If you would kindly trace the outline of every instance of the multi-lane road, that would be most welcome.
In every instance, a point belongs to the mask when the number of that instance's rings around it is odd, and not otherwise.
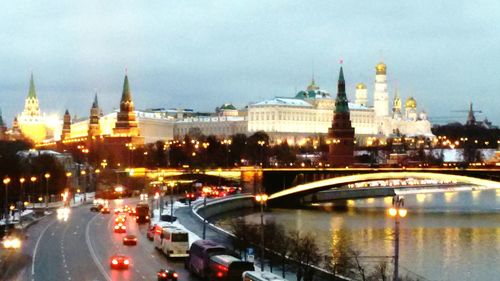
[[[179,280],[198,280],[184,269],[184,260],[169,260],[159,251],[155,249],[152,242],[147,239],[146,235],[147,225],[139,225],[129,217],[127,221],[127,232],[138,237],[137,246],[123,246],[122,237],[126,234],[115,234],[112,229],[115,215],[90,212],[88,205],[70,209],[71,213],[66,221],[60,220],[54,215],[47,216],[27,230],[28,237],[24,242],[21,252],[16,254],[10,258],[8,271],[4,277],[8,280],[34,280],[38,281],[67,280],[156,280],[156,272],[163,268],[175,269],[179,274]],[[129,256],[131,260],[131,266],[126,270],[112,270],[109,265],[110,257],[115,254],[123,254]],[[110,201],[111,209],[125,204],[134,205],[134,199]]]

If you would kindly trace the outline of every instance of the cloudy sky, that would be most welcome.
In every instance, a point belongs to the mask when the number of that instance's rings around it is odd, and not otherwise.
[[[103,111],[108,112],[119,105],[124,72],[128,70],[134,100],[137,108],[163,107],[167,108],[182,107],[209,112],[224,102],[232,102],[238,107],[276,96],[292,96],[296,90],[304,89],[310,81],[313,65],[317,83],[323,88],[332,91],[335,87],[339,60],[343,58],[349,98],[354,99],[354,84],[364,82],[372,92],[374,77],[374,65],[382,59],[387,63],[390,91],[397,84],[403,98],[413,94],[420,108],[425,109],[431,117],[464,121],[466,113],[450,112],[467,109],[470,101],[483,112],[477,118],[487,117],[498,125],[500,121],[500,2],[496,0],[486,1],[441,1],[431,0],[409,1],[350,1],[268,1],[101,1],[17,1],[0,3],[0,107],[8,123],[21,111],[28,91],[29,75],[33,71],[42,112],[62,114],[66,108],[79,116],[87,116],[93,95],[97,91]]]

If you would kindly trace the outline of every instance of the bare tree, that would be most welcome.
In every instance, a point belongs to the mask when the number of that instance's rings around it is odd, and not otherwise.
[[[360,252],[355,250],[350,249],[350,255],[351,255],[355,265],[355,268],[357,272],[357,274],[362,281],[366,281],[366,270],[364,266],[365,265],[362,265],[359,258],[360,258]]]
[[[313,235],[309,233],[305,235],[301,235],[299,232],[290,232],[290,238],[292,242],[291,253],[290,251],[291,256],[297,263],[297,281],[301,281],[303,276],[305,281],[313,281],[314,272],[313,265],[317,265],[321,260],[321,255],[315,239]]]

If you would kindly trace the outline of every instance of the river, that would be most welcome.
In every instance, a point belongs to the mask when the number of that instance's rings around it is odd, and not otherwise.
[[[401,273],[415,273],[429,280],[500,280],[500,190],[476,190],[457,192],[420,194],[404,194],[405,206],[408,210],[408,215],[401,220],[400,255]],[[315,209],[274,209],[266,211],[265,220],[273,220],[284,225],[286,229],[314,233],[320,248],[327,252],[343,244],[360,252],[367,267],[374,266],[381,258],[370,258],[370,256],[392,256],[394,251],[393,234],[394,220],[387,215],[386,210],[391,204],[392,198],[373,198],[348,201],[348,210],[337,210],[328,204],[322,205]],[[227,214],[217,219],[217,224],[228,228],[228,222],[235,214]],[[238,214],[253,222],[260,222],[259,213]]]

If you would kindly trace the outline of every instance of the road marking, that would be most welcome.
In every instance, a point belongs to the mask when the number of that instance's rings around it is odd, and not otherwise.
[[[103,276],[106,280],[111,281],[111,278],[105,270],[97,257],[93,248],[91,244],[89,233],[89,227],[92,222],[93,221],[100,216],[95,215],[91,220],[89,220],[86,226],[85,234],[86,242],[92,258],[97,267]]]
[[[145,280],[147,278],[144,276],[142,276],[142,279]]]
[[[79,234],[75,231],[75,232],[72,233],[75,235]]]
[[[55,223],[55,221],[52,221],[54,222],[48,224],[42,231],[39,236],[35,245],[34,251],[33,254],[32,264],[32,268],[31,272],[34,277],[35,273],[35,266],[37,250],[42,237],[49,227]],[[34,281],[35,279],[33,276],[32,280]]]

